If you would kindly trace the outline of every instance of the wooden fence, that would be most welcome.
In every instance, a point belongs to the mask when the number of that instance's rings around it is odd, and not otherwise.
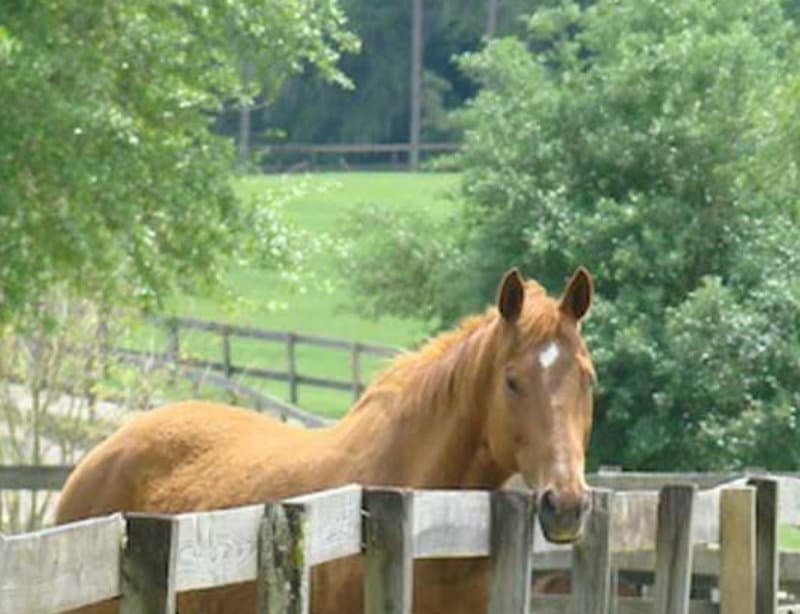
[[[356,401],[365,388],[362,359],[364,355],[390,358],[400,353],[400,349],[321,336],[284,331],[269,330],[187,318],[162,318],[152,320],[167,330],[166,348],[159,352],[146,352],[134,349],[117,347],[109,349],[118,359],[140,364],[155,361],[185,369],[188,376],[195,380],[204,380],[227,389],[230,393],[251,397],[257,407],[264,405],[275,409],[310,426],[317,426],[323,422],[310,413],[296,412],[300,385],[349,392]],[[297,348],[300,344],[346,353],[350,363],[351,378],[347,380],[307,375],[298,369]],[[285,346],[286,369],[274,369],[236,364],[230,342],[235,338],[255,340],[266,343],[276,343]],[[200,331],[218,336],[219,358],[215,360],[190,356],[181,350],[184,331]],[[233,381],[235,375],[287,383],[290,405],[282,404],[277,400],[261,396],[253,389]]]
[[[414,559],[489,556],[492,570],[489,609],[493,614],[579,612],[583,614],[625,613],[686,614],[762,614],[800,612],[795,606],[778,603],[779,584],[793,593],[800,584],[800,553],[778,551],[778,524],[800,525],[800,480],[793,476],[740,477],[704,491],[689,483],[662,486],[659,490],[592,490],[593,507],[582,543],[568,548],[546,542],[535,527],[535,506],[530,494],[517,491],[417,491],[350,486],[269,504],[172,516],[115,515],[0,540],[0,613],[53,612],[110,598],[121,598],[124,613],[173,613],[176,592],[255,580],[259,587],[261,613],[307,612],[309,569],[313,565],[361,552],[365,557],[366,612],[409,613]],[[531,595],[531,569],[536,573],[571,569],[571,595]],[[653,576],[653,589],[647,597],[618,597],[613,582],[626,569]],[[292,556],[274,556],[277,551],[292,552]]]
[[[418,159],[421,154],[434,154],[453,153],[460,149],[460,144],[451,142],[417,143],[393,142],[395,143],[339,143],[331,144],[297,143],[257,144],[253,149],[262,156],[266,166],[281,168],[287,160],[296,165],[300,162],[302,171],[323,166],[326,160],[329,167],[334,160],[340,168],[343,162],[349,168],[364,166],[353,162],[354,158],[372,162],[367,166],[375,166],[376,160],[385,159],[390,167],[397,168],[409,166],[413,169],[416,165],[414,159]]]

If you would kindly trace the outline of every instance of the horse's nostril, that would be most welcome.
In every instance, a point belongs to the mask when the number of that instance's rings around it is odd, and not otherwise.
[[[542,512],[548,514],[556,514],[558,511],[558,501],[556,493],[552,490],[548,490],[543,493],[540,504]]]
[[[578,505],[573,508],[573,513],[575,520],[580,520],[585,510],[584,506],[582,505]]]

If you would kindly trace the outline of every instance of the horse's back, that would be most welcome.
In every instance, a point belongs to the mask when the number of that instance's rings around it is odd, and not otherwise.
[[[134,418],[91,451],[78,465],[67,481],[60,497],[57,515],[58,524],[119,511],[179,512],[237,505],[237,498],[246,497],[242,483],[252,472],[247,469],[256,462],[263,464],[272,449],[277,459],[280,449],[304,437],[304,431],[252,411],[210,402],[188,401],[156,409]],[[214,484],[217,488],[208,489],[208,484]]]

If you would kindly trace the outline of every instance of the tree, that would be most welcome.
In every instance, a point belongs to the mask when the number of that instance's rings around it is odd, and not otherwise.
[[[344,58],[341,66],[357,86],[350,90],[333,87],[312,69],[289,79],[274,104],[265,106],[263,112],[253,121],[259,131],[282,131],[290,142],[400,142],[408,140],[411,1],[377,2],[366,0],[342,0],[342,5],[354,30],[363,42],[362,53]],[[486,28],[487,0],[440,0],[425,3],[423,34],[423,140],[453,139],[454,133],[442,110],[455,108],[475,92],[474,85],[459,70],[453,59],[455,55],[478,48]],[[521,0],[507,0],[499,13],[498,31],[507,33],[519,28],[519,17],[528,3]],[[230,116],[222,128],[232,135],[234,128]]]
[[[225,266],[244,258],[272,264],[289,254],[281,246],[283,229],[264,202],[239,203],[231,187],[232,149],[229,141],[209,132],[210,117],[229,99],[247,99],[256,93],[240,81],[240,63],[247,57],[259,82],[272,94],[287,76],[307,63],[315,66],[326,79],[342,83],[347,80],[336,66],[341,51],[355,49],[355,39],[343,29],[345,20],[335,0],[257,2],[249,0],[231,2],[134,0],[123,4],[67,0],[63,2],[4,2],[0,8],[0,161],[0,324],[25,313],[55,284],[64,284],[84,296],[102,296],[106,300],[151,304],[175,287],[216,279]]]
[[[480,92],[459,117],[465,128],[463,210],[457,221],[456,244],[436,263],[426,263],[439,283],[438,310],[444,320],[489,302],[499,273],[515,264],[556,290],[576,264],[586,264],[596,275],[599,298],[586,330],[599,369],[601,385],[592,450],[593,460],[643,468],[709,468],[751,464],[779,467],[800,465],[796,444],[800,401],[795,379],[800,367],[800,287],[796,276],[800,182],[796,116],[800,76],[795,26],[777,1],[689,0],[668,3],[607,0],[584,7],[569,1],[536,12],[531,20],[531,41],[504,39],[462,59],[462,67],[480,83]],[[409,305],[398,296],[412,288],[394,287],[383,304]],[[368,261],[360,275],[370,277]]]

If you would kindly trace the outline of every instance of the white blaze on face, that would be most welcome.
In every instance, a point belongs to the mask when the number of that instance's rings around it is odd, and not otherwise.
[[[539,353],[539,361],[541,366],[546,369],[553,365],[559,356],[559,349],[556,342],[551,342]]]

